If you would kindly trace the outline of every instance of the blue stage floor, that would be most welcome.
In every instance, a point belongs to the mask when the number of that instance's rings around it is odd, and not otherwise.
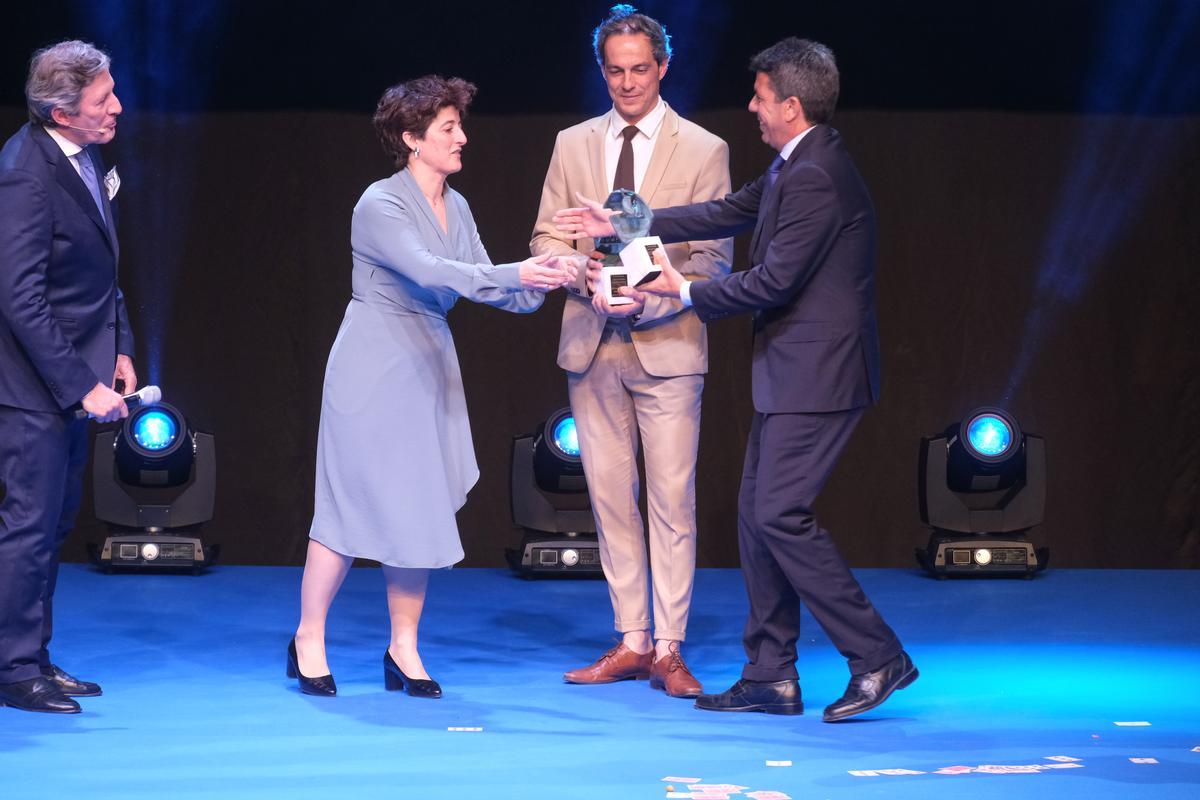
[[[67,718],[0,709],[0,798],[506,798],[650,798],[715,796],[663,778],[695,778],[757,800],[792,798],[1200,798],[1200,571],[1051,571],[1035,580],[935,581],[906,570],[862,570],[858,576],[919,665],[922,679],[858,722],[830,726],[819,721],[822,707],[840,694],[847,677],[844,663],[809,617],[801,651],[802,685],[809,711],[802,717],[706,713],[650,689],[645,681],[590,687],[564,685],[561,671],[588,662],[609,644],[611,620],[605,585],[599,581],[524,582],[497,570],[455,570],[434,574],[423,627],[423,661],[447,691],[440,702],[383,692],[380,663],[388,632],[381,577],[376,569],[353,570],[334,608],[329,653],[341,695],[331,699],[303,697],[284,675],[284,650],[295,623],[299,569],[222,567],[202,577],[105,575],[80,565],[63,566],[55,659],[71,672],[103,683],[105,696],[83,700],[84,714]],[[704,569],[698,576],[686,656],[707,689],[722,690],[739,676],[745,602],[738,572]],[[985,767],[1039,767],[1026,773],[980,772]],[[853,775],[851,772],[907,769],[913,773]],[[960,775],[936,772],[953,766],[974,768]]]

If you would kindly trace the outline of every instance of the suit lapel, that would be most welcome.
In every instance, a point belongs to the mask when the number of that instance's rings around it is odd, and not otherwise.
[[[606,179],[604,140],[608,127],[608,115],[604,115],[595,119],[589,132],[587,142],[588,164],[594,186],[594,198],[603,204],[611,192],[611,187]],[[575,202],[577,198],[569,198],[570,202]]]
[[[678,144],[679,117],[668,105],[639,192],[645,201],[653,207],[655,194]]]
[[[91,157],[94,169],[99,185],[99,189],[110,245],[116,259],[119,264],[119,244],[116,234],[115,219],[111,202],[108,196],[108,191],[104,179],[105,174],[104,164],[98,153],[93,153],[91,147],[84,151]]]
[[[69,159],[51,139],[49,143],[57,152],[57,156],[54,160],[56,178],[61,187],[70,195],[79,206],[82,212],[93,221],[103,234],[106,241],[112,250],[113,243],[106,222],[102,219],[100,211],[86,186]]]
[[[783,179],[783,170],[782,170],[774,185],[768,188],[767,176],[765,172],[758,180],[760,187],[760,201],[756,224],[751,240],[750,251],[752,262],[757,263],[761,260],[757,256],[759,239],[764,227],[765,220],[775,214],[780,184]],[[784,170],[788,167],[785,161]]]
[[[751,239],[750,252],[752,260],[756,263],[761,260],[758,256],[758,245],[766,220],[777,217],[780,193],[787,173],[795,164],[804,159],[806,148],[823,129],[815,126],[797,145],[785,161],[773,186],[768,187],[768,181],[766,171],[759,179],[762,190],[759,211],[754,232]]]

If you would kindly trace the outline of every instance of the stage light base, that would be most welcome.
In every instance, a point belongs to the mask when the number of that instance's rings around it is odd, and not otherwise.
[[[544,577],[603,577],[597,536],[593,533],[550,533],[526,529],[520,548],[506,550],[506,557],[511,568],[523,578]]]
[[[1048,567],[1049,548],[1036,548],[1021,535],[967,534],[939,531],[934,531],[926,548],[918,548],[915,552],[918,563],[934,577],[965,576],[972,577],[1016,575],[1028,578]]]
[[[190,571],[196,574],[213,565],[219,552],[219,545],[205,545],[200,538],[194,536],[169,534],[143,530],[124,532],[108,536],[100,548],[90,543],[88,550],[95,564],[110,573],[116,571],[158,572],[167,571]]]

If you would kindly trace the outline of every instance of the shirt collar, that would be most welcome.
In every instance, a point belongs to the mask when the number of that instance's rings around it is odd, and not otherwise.
[[[68,158],[74,157],[81,152],[84,148],[66,138],[54,128],[44,126],[44,129],[60,148]]]
[[[811,126],[789,141],[780,151],[780,155],[785,162],[790,156],[804,136],[813,130],[816,126]]]
[[[665,101],[660,96],[655,107],[635,125],[646,138],[653,138],[662,124],[667,108]],[[615,109],[610,110],[608,134],[614,139],[622,137],[622,132],[628,125]]]

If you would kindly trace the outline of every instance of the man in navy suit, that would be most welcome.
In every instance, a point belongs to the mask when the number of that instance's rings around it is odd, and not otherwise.
[[[87,454],[86,421],[75,418],[80,407],[98,421],[116,421],[129,413],[116,386],[133,393],[137,380],[132,361],[133,339],[117,279],[118,250],[112,198],[119,184],[115,171],[106,175],[97,147],[112,140],[122,108],[114,92],[108,56],[88,43],[68,41],[41,50],[32,57],[26,91],[30,120],[0,149],[0,488],[0,705],[41,712],[76,713],[81,709],[72,696],[100,695],[100,686],[73,677],[52,663],[48,652],[60,545],[73,525],[80,499]]]
[[[709,710],[799,714],[803,709],[795,662],[802,601],[848,661],[852,678],[844,695],[825,709],[824,721],[834,722],[871,710],[919,675],[894,632],[880,617],[845,564],[828,532],[818,525],[811,508],[865,408],[878,400],[879,348],[874,305],[875,215],[868,191],[835,130],[829,127],[839,91],[839,76],[832,52],[821,44],[789,37],[757,55],[750,64],[756,78],[749,110],[757,115],[764,141],[780,153],[764,175],[720,200],[656,210],[651,232],[666,241],[727,237],[753,228],[749,269],[691,284],[664,261],[662,276],[642,288],[649,293],[683,299],[706,322],[741,313],[754,312],[753,381],[754,417],[748,443],[739,498],[739,551],[751,609],[743,637],[748,660],[740,680],[725,693],[699,696],[696,707]],[[589,201],[585,208],[563,210],[556,219],[564,231],[582,230],[592,237],[610,232],[609,213]]]

